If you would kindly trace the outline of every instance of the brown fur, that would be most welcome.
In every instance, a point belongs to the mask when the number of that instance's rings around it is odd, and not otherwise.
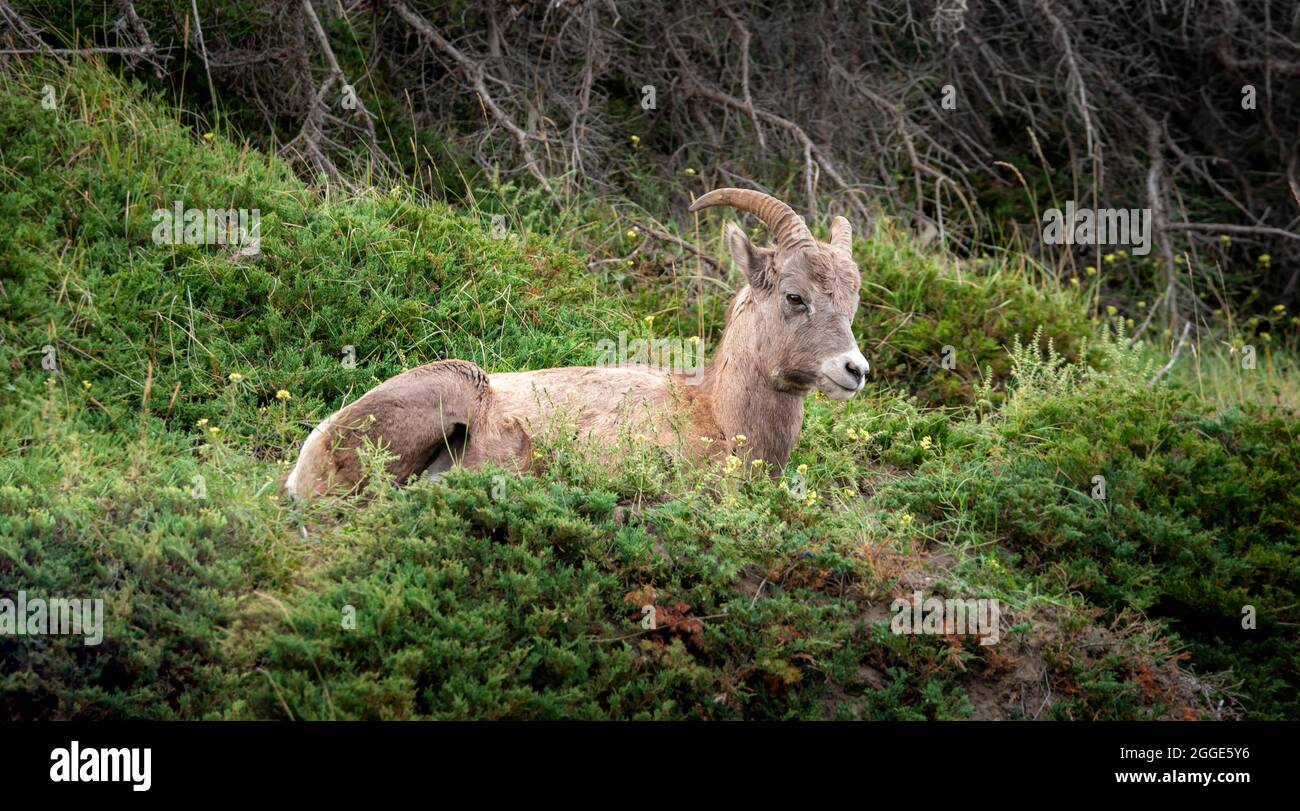
[[[729,307],[720,344],[699,385],[686,385],[685,375],[646,367],[571,367],[489,375],[469,361],[439,361],[396,375],[330,417],[312,433],[286,483],[287,492],[305,498],[334,489],[355,490],[364,476],[356,451],[365,439],[387,446],[397,458],[387,466],[389,474],[400,483],[424,471],[439,472],[455,464],[475,466],[490,462],[527,468],[531,460],[531,439],[555,415],[572,420],[578,435],[611,447],[623,428],[701,459],[730,452],[770,462],[778,473],[784,466],[801,430],[804,396],[815,387],[841,398],[860,388],[867,368],[853,341],[851,322],[858,303],[860,276],[848,250],[849,224],[836,217],[830,243],[812,241],[803,222],[779,202],[771,202],[788,212],[782,226],[788,238],[784,244],[757,248],[734,223],[726,228],[732,256],[747,281]],[[837,367],[844,360],[860,374]],[[802,297],[802,304],[792,304],[789,295]]]

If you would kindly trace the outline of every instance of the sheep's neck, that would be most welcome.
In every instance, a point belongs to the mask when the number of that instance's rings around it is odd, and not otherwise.
[[[781,391],[763,370],[770,367],[770,359],[763,358],[759,333],[754,329],[752,309],[741,308],[725,328],[714,358],[705,368],[700,393],[708,402],[717,431],[721,434],[717,439],[727,442],[732,451],[746,459],[763,459],[779,469],[783,468],[797,439],[802,424],[804,392]],[[736,442],[736,436],[744,436],[744,442]]]

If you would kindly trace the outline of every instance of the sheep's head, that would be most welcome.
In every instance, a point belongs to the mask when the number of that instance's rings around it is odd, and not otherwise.
[[[858,305],[861,276],[851,254],[851,226],[844,217],[833,218],[829,242],[815,241],[805,223],[788,205],[768,195],[752,190],[724,188],[705,193],[691,207],[692,211],[715,205],[728,205],[756,214],[772,233],[773,246],[755,246],[739,226],[730,222],[726,229],[732,257],[749,282],[736,298],[731,314],[752,356],[770,382],[779,390],[800,393],[816,388],[835,400],[847,399],[863,388],[869,367],[852,334],[852,321]]]

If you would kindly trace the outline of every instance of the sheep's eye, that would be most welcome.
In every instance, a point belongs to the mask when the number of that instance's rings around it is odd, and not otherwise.
[[[796,307],[804,306],[804,300],[799,294],[786,294],[786,300],[792,305]]]

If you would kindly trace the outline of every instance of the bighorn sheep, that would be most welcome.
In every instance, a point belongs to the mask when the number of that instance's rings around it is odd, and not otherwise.
[[[528,467],[532,458],[530,438],[557,412],[573,419],[579,435],[607,445],[625,428],[632,428],[658,444],[676,447],[701,460],[730,453],[768,461],[777,473],[783,468],[801,429],[804,398],[814,387],[833,399],[847,399],[863,388],[869,366],[853,339],[852,322],[859,301],[860,273],[851,255],[851,226],[844,217],[833,218],[829,243],[814,240],[804,220],[785,203],[757,191],[723,187],[699,197],[690,210],[725,204],[755,214],[767,226],[775,244],[758,248],[734,222],[725,227],[732,257],[747,281],[731,303],[716,353],[697,386],[684,386],[683,373],[640,366],[630,368],[578,367],[491,374],[462,359],[434,362],[396,375],[329,417],[312,431],[284,485],[289,494],[304,499],[335,488],[356,490],[364,474],[356,450],[366,437],[397,455],[387,470],[399,482],[423,472],[438,473],[454,465],[476,466],[490,462]]]

